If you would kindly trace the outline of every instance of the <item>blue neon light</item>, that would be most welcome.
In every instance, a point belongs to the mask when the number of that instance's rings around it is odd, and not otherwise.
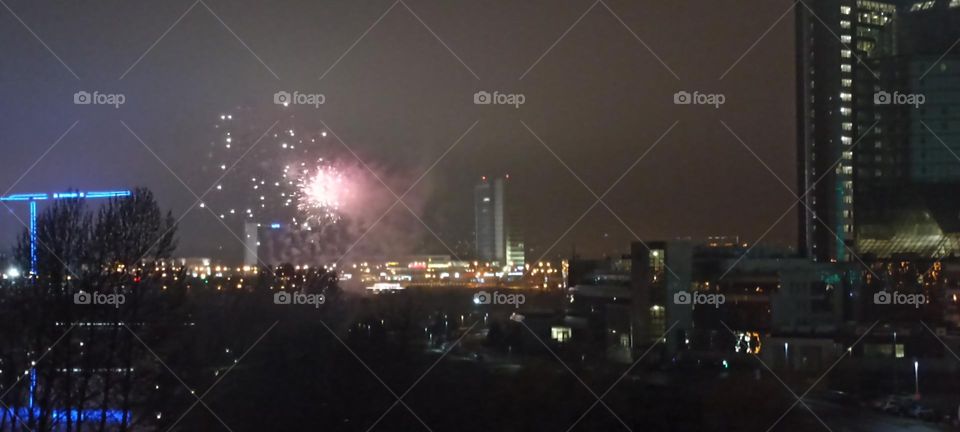
[[[31,274],[37,274],[37,205],[36,201],[30,201],[29,207],[30,215],[30,225],[29,230],[31,262]]]
[[[274,223],[270,225],[271,230],[272,229],[279,229],[281,228],[281,224],[277,223]]]
[[[40,200],[44,200],[48,199],[48,194],[37,193],[39,194],[17,194],[0,197],[0,201],[23,201]]]
[[[37,208],[36,201],[50,199],[51,195],[44,193],[25,193],[5,196],[0,196],[0,201],[30,201],[30,223],[29,230],[31,262],[31,272],[37,275]],[[107,191],[75,192],[64,192],[51,194],[53,199],[90,198],[88,199],[127,197],[131,196],[132,192],[128,190],[109,190]]]
[[[86,198],[92,199],[101,198],[127,197],[132,195],[131,191],[127,190],[118,190],[114,191],[101,191],[79,192],[73,192],[53,193],[53,199],[63,199]]]
[[[81,418],[86,422],[99,422],[101,418],[101,409],[83,409],[85,410],[72,409],[68,412],[63,409],[54,409],[47,412],[54,421],[61,422],[65,421],[68,414],[72,422],[78,422]],[[129,420],[130,415],[122,410],[116,409],[107,409],[105,417],[107,423],[114,424],[123,423],[125,418]],[[32,410],[32,418],[36,419],[41,416],[41,410],[38,408],[23,408],[16,409],[18,418],[25,419],[30,418],[30,413]],[[12,416],[14,410],[10,409],[5,409],[8,416]]]
[[[124,197],[128,197],[132,195],[131,191],[127,190],[119,190],[117,191],[98,191],[86,192],[85,195],[86,198],[105,198]]]

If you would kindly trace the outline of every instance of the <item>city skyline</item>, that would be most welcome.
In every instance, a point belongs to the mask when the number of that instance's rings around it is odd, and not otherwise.
[[[293,110],[306,131],[332,131],[365,162],[398,174],[391,187],[399,195],[477,121],[479,122],[407,197],[424,201],[417,215],[448,244],[472,236],[472,207],[467,190],[484,173],[509,172],[523,184],[525,241],[533,256],[542,253],[595,202],[595,194],[603,194],[643,153],[650,152],[605,197],[616,216],[597,204],[549,253],[565,254],[573,248],[593,254],[626,252],[614,238],[639,236],[660,238],[738,235],[749,241],[759,238],[793,200],[764,167],[718,120],[724,120],[781,178],[792,178],[791,105],[772,97],[793,87],[788,61],[791,33],[789,20],[776,20],[790,8],[789,2],[758,7],[732,6],[723,14],[757,13],[756,23],[734,28],[721,24],[724,16],[685,23],[690,34],[706,34],[701,24],[725,36],[708,59],[687,57],[688,49],[708,43],[695,38],[682,41],[645,24],[679,15],[697,16],[688,5],[677,9],[656,5],[582,5],[575,3],[545,7],[506,5],[495,11],[464,10],[454,13],[467,32],[448,25],[435,6],[410,4],[411,10],[386,2],[340,14],[333,39],[320,37],[327,28],[308,25],[286,8],[252,22],[243,5],[208,5],[242,41],[238,40],[200,4],[171,27],[190,5],[163,5],[145,15],[122,7],[123,23],[115,31],[131,35],[130,43],[113,42],[64,16],[62,29],[46,26],[49,11],[24,3],[10,6],[70,68],[65,68],[14,17],[5,15],[12,53],[38,70],[29,76],[8,68],[3,79],[18,85],[6,99],[26,102],[7,119],[6,155],[13,165],[28,167],[75,122],[79,122],[17,186],[17,190],[149,186],[180,215],[196,200],[171,171],[199,196],[211,183],[197,168],[198,151],[205,151],[220,115],[248,105],[269,113],[277,90],[320,91],[327,97],[324,105]],[[207,212],[194,209],[184,219],[184,255],[220,255],[217,245],[242,246]],[[728,93],[728,103],[718,110],[672,104],[676,90]],[[121,108],[72,105],[76,91],[122,92],[127,98]],[[473,95],[480,91],[525,94],[522,107],[474,105]],[[442,252],[445,248],[400,205],[391,212],[417,228],[426,250]],[[763,241],[786,245],[794,243],[793,225],[780,221]],[[293,49],[274,40],[318,48],[314,56],[295,56],[294,63],[275,60]],[[76,52],[69,41],[84,38],[102,42],[97,53]],[[21,228],[5,213],[0,237],[10,243]],[[71,15],[109,21],[111,10],[84,12],[78,5]],[[257,122],[264,130],[283,116],[265,113]],[[512,22],[539,22],[535,38]],[[757,85],[754,77],[768,72],[784,78]],[[558,79],[557,71],[572,67],[579,79]],[[330,136],[342,159],[353,161],[353,155]],[[14,184],[18,174],[9,170],[0,173],[5,184]],[[771,129],[762,133],[751,130],[757,116]],[[279,22],[291,22],[292,32],[274,32]],[[400,86],[378,83],[387,80],[417,84]],[[392,65],[391,73],[376,72],[378,65]],[[497,20],[497,16],[516,13],[516,20]],[[155,41],[157,45],[126,72]],[[697,194],[679,194],[680,190],[705,190]],[[602,142],[604,153],[588,150]],[[733,211],[732,201],[750,211]],[[347,7],[333,4],[329,15]],[[680,123],[655,145],[677,119]],[[169,13],[169,23],[153,19]],[[771,28],[754,48],[750,45]]]

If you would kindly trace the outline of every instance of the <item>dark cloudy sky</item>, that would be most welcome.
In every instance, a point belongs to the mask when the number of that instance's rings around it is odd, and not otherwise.
[[[449,242],[468,236],[472,228],[471,189],[480,176],[510,173],[518,193],[528,245],[539,255],[593,204],[596,198],[551,153],[551,149],[598,195],[616,181],[675,121],[680,123],[603,198],[629,228],[644,239],[735,234],[752,243],[793,203],[788,191],[720,122],[724,122],[789,185],[795,184],[793,23],[789,0],[737,1],[443,1],[223,1],[54,1],[4,0],[11,10],[0,8],[0,192],[6,191],[74,122],[79,122],[10,192],[148,186],[179,217],[196,199],[122,124],[122,120],[199,195],[211,185],[198,169],[216,115],[237,105],[271,105],[273,93],[281,89],[325,93],[326,104],[300,113],[310,123],[324,122],[370,163],[415,179],[476,121],[480,122],[412,191],[424,221]],[[597,205],[556,245],[556,252],[568,252],[572,244],[588,255],[626,250],[633,235],[602,205]],[[207,212],[195,211],[182,220],[182,255],[213,254],[227,236]],[[73,105],[73,94],[79,90],[124,93],[127,102],[120,108]],[[673,105],[673,94],[679,90],[725,94],[723,107]],[[519,108],[473,104],[477,90],[524,94],[527,102]],[[764,242],[791,244],[796,236],[793,212],[772,230]],[[11,244],[20,224],[5,211],[0,217],[0,244]],[[431,234],[410,218],[409,230]],[[390,185],[400,194],[408,184]],[[524,123],[550,148],[540,144]],[[339,59],[369,29],[364,38]]]

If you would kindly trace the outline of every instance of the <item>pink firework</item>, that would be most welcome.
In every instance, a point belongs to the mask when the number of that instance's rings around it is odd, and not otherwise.
[[[322,165],[313,170],[307,169],[303,170],[298,185],[298,208],[307,224],[322,226],[337,222],[340,218],[340,212],[349,194],[347,182],[343,174],[333,166],[327,165]]]

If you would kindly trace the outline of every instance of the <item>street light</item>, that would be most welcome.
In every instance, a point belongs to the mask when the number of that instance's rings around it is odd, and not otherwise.
[[[919,362],[916,360],[914,361],[915,383],[915,399],[919,399],[920,397],[919,387],[918,370],[918,366]]]

